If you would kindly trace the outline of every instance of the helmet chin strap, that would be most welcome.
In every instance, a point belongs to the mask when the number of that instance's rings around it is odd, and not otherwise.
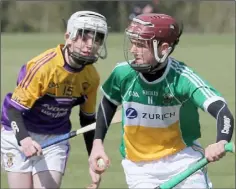
[[[160,58],[158,55],[158,47],[159,41],[155,40],[153,40],[154,55],[155,58],[157,62],[161,64],[165,62],[166,58],[168,57],[171,52],[173,47],[168,47],[167,52],[163,55],[164,56]]]
[[[80,66],[80,67],[84,67],[86,65],[92,64],[96,62],[99,59],[95,57],[90,57],[84,56],[78,53],[72,52],[69,50],[69,47],[67,47],[68,56],[70,56],[74,62],[74,64],[76,64]]]
[[[83,66],[75,62],[75,60],[69,55],[71,54],[69,48],[66,46],[64,46],[62,50],[64,54],[64,56],[67,56],[67,58],[65,58],[67,63],[72,67],[76,69],[78,68],[82,68]]]
[[[72,67],[78,69],[76,68],[80,68],[85,67],[80,64],[76,63],[74,59],[70,56],[69,55],[69,60],[68,64]]]

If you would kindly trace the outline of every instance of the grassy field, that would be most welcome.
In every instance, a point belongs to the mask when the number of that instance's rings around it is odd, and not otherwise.
[[[235,113],[235,46],[234,44],[235,40],[234,35],[186,35],[184,34],[176,50],[173,54],[174,57],[185,62],[192,67],[220,91],[224,96],[227,101],[232,112]],[[13,90],[16,84],[16,79],[20,66],[39,53],[60,43],[63,43],[63,34],[50,34],[46,35],[36,34],[32,35],[20,34],[9,35],[3,34],[1,40],[1,100],[6,93]],[[62,188],[83,188],[91,183],[88,172],[88,166],[87,155],[82,137],[78,137],[71,140],[72,149],[64,179],[62,184]],[[121,158],[118,148],[121,138],[121,126],[118,124],[114,124],[109,131],[105,141],[106,151],[110,157],[112,164],[108,171],[104,174],[101,188],[127,188],[124,177],[123,171],[120,164]],[[209,165],[209,174],[215,188],[235,188],[235,156],[229,153],[225,158],[218,162]],[[99,61],[96,65],[101,75],[102,82],[106,79],[116,63],[124,60],[123,55],[123,34],[111,34],[108,38],[108,58],[103,61]],[[209,144],[215,141],[216,130],[215,121],[211,116],[200,111],[202,126],[202,138],[200,141],[204,147]],[[74,129],[80,128],[77,115],[79,109],[75,108],[71,116]],[[6,174],[2,172],[1,183],[1,188],[7,188]],[[97,98],[100,99],[101,92]]]

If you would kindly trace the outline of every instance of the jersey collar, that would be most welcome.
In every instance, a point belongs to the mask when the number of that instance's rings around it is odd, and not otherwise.
[[[168,60],[166,68],[162,76],[159,78],[151,82],[150,82],[147,80],[145,78],[142,73],[139,73],[139,76],[141,79],[142,80],[146,83],[151,84],[155,84],[161,82],[167,75],[170,69],[170,67],[172,60],[169,56],[168,59]]]

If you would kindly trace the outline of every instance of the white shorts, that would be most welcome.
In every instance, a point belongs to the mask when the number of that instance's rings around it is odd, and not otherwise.
[[[1,133],[1,161],[2,167],[5,171],[14,172],[32,172],[32,175],[42,171],[56,171],[64,174],[65,169],[70,149],[69,141],[64,141],[62,142],[43,149],[43,156],[35,156],[25,160],[25,157],[22,152],[21,152],[13,131],[9,131],[2,128]],[[46,140],[51,139],[57,137],[54,135],[45,135],[29,132],[32,139],[39,143],[41,143]]]
[[[138,188],[153,189],[163,183],[169,180],[174,176],[177,175],[186,169],[190,165],[196,162],[203,157],[203,150],[199,144],[196,146],[186,148],[178,153],[174,155],[169,156],[156,161],[146,162],[140,162],[136,163],[131,161],[127,159],[122,159],[122,165],[125,173],[126,179],[127,184],[129,188]],[[209,180],[207,174],[206,167],[205,167],[189,177],[181,183],[174,188],[212,188],[212,184]]]

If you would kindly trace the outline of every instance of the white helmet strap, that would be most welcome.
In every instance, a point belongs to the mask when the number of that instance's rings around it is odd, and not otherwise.
[[[168,47],[167,52],[163,55],[164,56],[160,58],[158,55],[158,49],[159,41],[158,41],[154,39],[153,42],[154,56],[157,62],[160,63],[164,63],[166,59],[169,55],[171,52],[173,47],[169,46],[171,47]]]

